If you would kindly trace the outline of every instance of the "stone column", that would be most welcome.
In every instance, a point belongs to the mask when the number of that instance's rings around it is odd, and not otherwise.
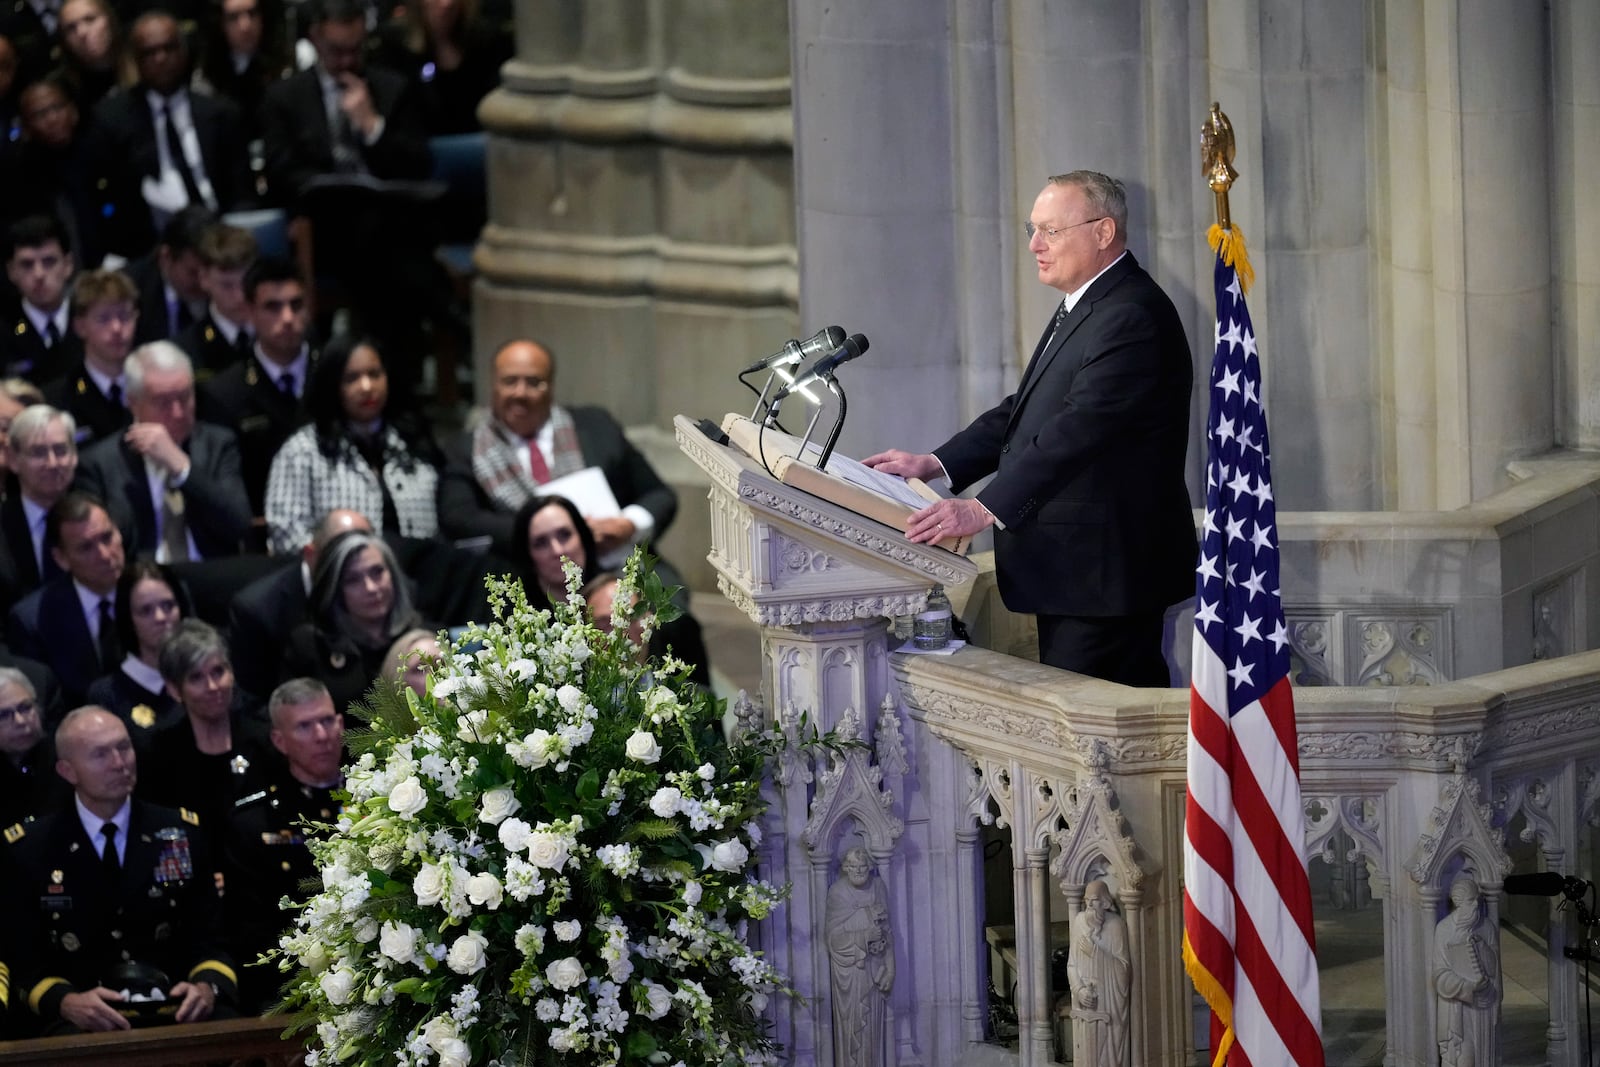
[[[1600,248],[1593,236],[1600,231],[1600,208],[1592,194],[1595,174],[1600,172],[1600,66],[1593,59],[1600,51],[1600,7],[1588,0],[1554,0],[1550,7],[1553,68],[1551,211],[1557,315],[1555,396],[1558,440],[1567,446],[1588,449],[1600,448]]]

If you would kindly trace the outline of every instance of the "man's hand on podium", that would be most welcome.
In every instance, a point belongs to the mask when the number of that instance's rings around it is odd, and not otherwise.
[[[907,521],[907,539],[915,543],[933,543],[949,537],[959,537],[973,535],[994,524],[995,517],[976,499],[945,499],[911,515]]]
[[[946,474],[939,460],[932,454],[912,454],[895,448],[866,457],[861,462],[865,466],[905,478],[918,478],[926,481],[932,478],[942,478]]]

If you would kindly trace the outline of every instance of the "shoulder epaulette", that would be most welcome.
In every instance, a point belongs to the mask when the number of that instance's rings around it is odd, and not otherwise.
[[[8,843],[14,843],[22,838],[26,832],[24,825],[20,822],[7,828],[3,832],[4,839]]]
[[[194,812],[188,809],[179,807],[179,813],[182,820],[190,824],[198,827],[200,824],[199,816]]]

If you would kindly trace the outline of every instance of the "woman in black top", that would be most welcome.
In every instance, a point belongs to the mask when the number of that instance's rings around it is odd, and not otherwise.
[[[116,670],[92,683],[87,692],[87,702],[102,706],[123,720],[136,746],[143,750],[155,732],[184,718],[184,710],[167,689],[160,670],[159,655],[165,642],[192,609],[181,582],[168,567],[143,557],[127,564],[117,585],[115,595],[115,621],[121,648],[131,650]]]
[[[476,112],[480,101],[500,83],[500,68],[514,53],[512,37],[507,28],[480,16],[478,0],[408,0],[402,14],[381,29],[378,61],[411,77],[420,90],[429,137],[480,131]]]

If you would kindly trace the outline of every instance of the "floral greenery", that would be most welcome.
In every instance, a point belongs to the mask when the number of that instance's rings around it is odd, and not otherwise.
[[[765,917],[785,893],[750,872],[764,804],[759,792],[764,766],[781,742],[773,734],[723,741],[720,703],[691,684],[681,661],[644,662],[626,634],[628,618],[665,619],[673,609],[653,574],[640,583],[637,555],[616,598],[618,626],[608,635],[589,623],[571,571],[568,601],[549,611],[531,609],[518,583],[489,582],[493,623],[473,628],[448,650],[422,698],[400,687],[378,688],[368,702],[372,730],[352,740],[361,753],[347,773],[348,800],[338,826],[310,846],[322,872],[322,890],[305,903],[276,956],[290,977],[284,1002],[298,1029],[314,1028],[319,1044],[307,1064],[693,1064],[773,1062],[775,1046],[758,1018],[770,992],[788,991],[783,979],[746,943],[747,921]]]

